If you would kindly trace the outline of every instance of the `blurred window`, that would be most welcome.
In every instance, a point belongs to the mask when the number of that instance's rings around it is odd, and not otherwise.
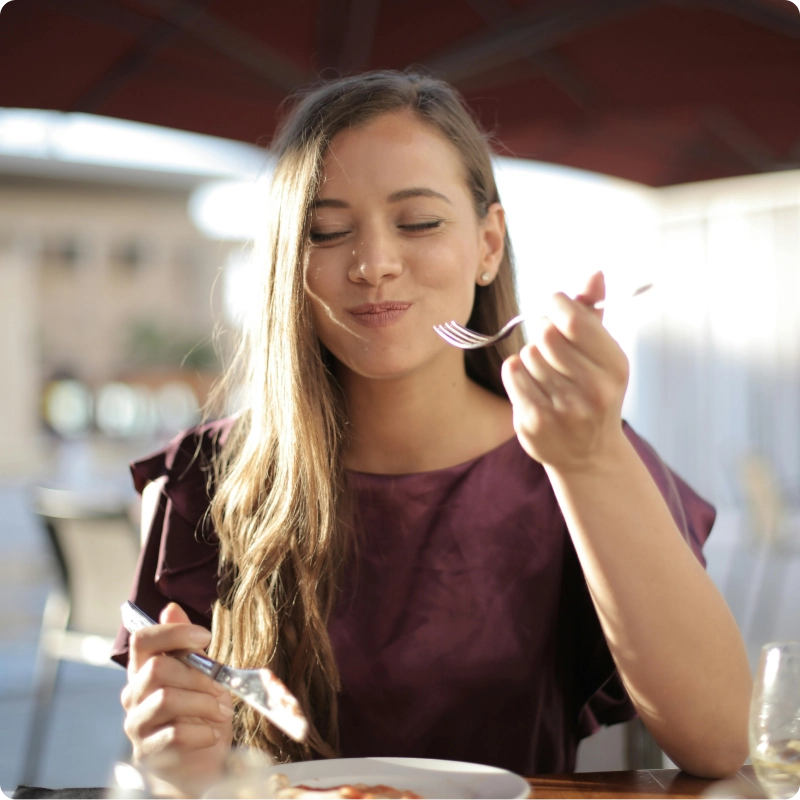
[[[84,255],[84,248],[78,238],[73,236],[59,236],[47,240],[42,253],[44,265],[48,266],[70,270],[78,266]]]
[[[112,262],[120,271],[130,273],[136,273],[151,260],[151,248],[144,242],[140,240],[126,240],[115,245],[112,249]]]

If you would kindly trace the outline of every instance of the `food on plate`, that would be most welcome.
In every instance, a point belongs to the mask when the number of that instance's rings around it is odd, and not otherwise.
[[[271,789],[270,796],[282,800],[290,800],[296,798],[345,798],[349,800],[357,800],[362,798],[379,800],[393,798],[399,798],[403,800],[423,800],[422,796],[408,790],[399,789],[382,784],[376,785],[369,785],[361,783],[353,784],[345,784],[328,787],[312,787],[301,784],[292,786],[288,776],[281,774],[271,776]]]

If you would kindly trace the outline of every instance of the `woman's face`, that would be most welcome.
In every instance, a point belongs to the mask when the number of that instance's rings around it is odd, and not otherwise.
[[[324,161],[323,180],[310,217],[306,285],[318,338],[346,368],[366,378],[397,377],[414,372],[436,360],[455,357],[454,350],[434,333],[433,325],[454,320],[465,324],[472,310],[476,283],[485,272],[494,277],[503,253],[504,221],[501,207],[494,203],[485,219],[478,219],[458,151],[436,131],[409,112],[386,113],[365,125],[341,132],[333,140]]]

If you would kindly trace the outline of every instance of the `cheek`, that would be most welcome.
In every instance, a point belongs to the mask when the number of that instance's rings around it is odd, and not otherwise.
[[[306,292],[311,298],[324,296],[329,293],[330,289],[329,285],[332,272],[330,268],[326,268],[324,260],[317,257],[312,256],[306,259],[305,274],[305,284]]]
[[[343,353],[352,346],[352,335],[344,329],[340,321],[334,319],[331,313],[330,306],[319,301],[318,299],[311,298],[311,315],[313,327],[318,339],[338,360],[343,360]]]
[[[335,307],[344,290],[343,285],[346,281],[346,271],[338,262],[336,258],[330,258],[331,254],[323,251],[314,253],[307,259],[305,273],[305,290],[314,310],[315,315],[319,313],[328,314],[331,307]]]
[[[460,240],[438,241],[432,236],[430,242],[417,252],[418,262],[416,273],[420,282],[431,288],[452,289],[453,285],[460,282],[467,286],[474,282],[478,253],[472,242]]]
[[[473,307],[475,295],[475,272],[476,256],[474,250],[467,245],[456,248],[443,248],[441,253],[433,254],[420,271],[418,281],[429,293],[430,309],[436,323],[453,319],[465,325]]]
[[[309,303],[314,326],[321,340],[327,345],[325,331],[331,324],[331,310],[335,293],[335,287],[331,271],[322,264],[319,259],[308,259],[305,275],[305,292]]]
[[[342,347],[352,346],[352,340],[357,337],[338,315],[345,300],[347,278],[342,276],[340,268],[328,258],[310,258],[307,263],[305,285],[305,290],[310,306],[312,321],[318,338],[340,361]],[[323,256],[328,254],[319,253]]]

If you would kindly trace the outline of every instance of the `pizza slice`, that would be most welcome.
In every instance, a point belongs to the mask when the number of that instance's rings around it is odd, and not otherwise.
[[[400,789],[383,784],[369,785],[363,783],[353,784],[345,784],[328,787],[312,787],[301,784],[292,786],[288,776],[281,774],[272,775],[273,790],[271,796],[280,800],[294,800],[298,798],[343,798],[347,800],[387,800],[391,799],[410,800],[423,800],[422,796],[408,790]]]

